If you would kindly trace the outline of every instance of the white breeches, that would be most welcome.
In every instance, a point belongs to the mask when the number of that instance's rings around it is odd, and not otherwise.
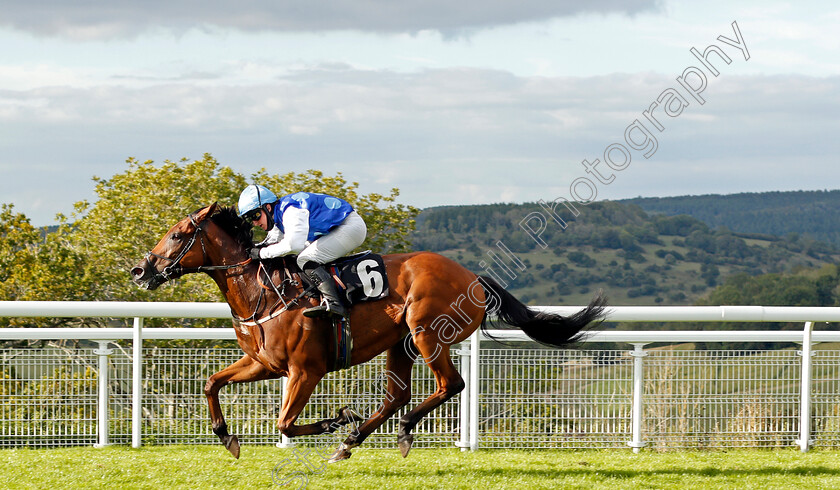
[[[347,255],[365,241],[367,229],[365,222],[354,210],[345,219],[342,224],[332,230],[328,234],[321,236],[307,246],[298,255],[297,262],[301,269],[306,262],[312,261],[323,264]]]

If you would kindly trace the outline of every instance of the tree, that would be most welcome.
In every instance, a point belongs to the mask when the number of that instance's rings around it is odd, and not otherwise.
[[[129,271],[172,225],[190,213],[214,202],[229,206],[235,206],[240,192],[249,182],[244,176],[220,164],[208,153],[199,160],[166,161],[158,167],[151,161],[126,160],[129,169],[108,179],[94,177],[97,202],[77,202],[71,219],[59,215],[61,224],[57,232],[48,234],[44,240],[23,215],[14,215],[11,206],[4,205],[0,217],[0,280],[6,270],[11,276],[0,285],[0,291],[7,300],[40,299],[60,300],[133,301],[220,301],[220,295],[214,283],[201,274],[187,275],[180,279],[177,287],[162,288],[154,292],[139,289],[130,280]],[[314,170],[300,174],[270,175],[263,169],[252,176],[250,182],[259,182],[281,195],[302,189],[333,194],[350,202],[367,221],[368,238],[363,246],[382,253],[408,250],[408,234],[414,227],[414,219],[419,209],[394,203],[400,192],[394,188],[388,196],[373,193],[365,195],[358,192],[358,182],[348,183],[341,175],[329,176]],[[182,320],[195,326],[203,321]],[[101,324],[91,320],[84,323]]]
[[[713,264],[702,263],[700,271],[701,272],[700,277],[705,280],[706,285],[712,287],[717,284],[717,280],[720,274],[718,267]]]
[[[1,204],[0,209],[0,284],[4,284],[9,281],[16,265],[25,260],[29,259],[28,254],[29,249],[37,243],[40,237],[37,229],[32,226],[28,218],[24,214],[14,212],[14,206],[10,204]]]
[[[84,281],[97,283],[98,300],[117,300],[218,301],[219,295],[204,278],[197,276],[184,276],[178,288],[166,288],[156,293],[140,290],[131,284],[128,272],[157,242],[170,227],[189,213],[216,201],[229,205],[236,202],[239,191],[247,185],[245,178],[226,167],[221,167],[211,155],[204,155],[202,160],[173,162],[166,160],[162,166],[156,167],[152,161],[139,162],[134,159],[127,159],[129,169],[108,179],[94,178],[96,193],[99,199],[93,204],[86,202],[77,203],[71,243],[74,248],[84,253],[88,260],[84,272]]]
[[[78,300],[91,299],[87,294],[89,289],[81,286],[79,271],[84,267],[85,257],[68,245],[67,240],[70,229],[66,224],[62,224],[56,231],[42,238],[41,232],[32,226],[24,214],[14,213],[12,204],[3,204],[0,213],[0,298],[7,300]],[[57,326],[73,322],[69,319],[56,319],[42,320],[6,318],[0,318],[0,325],[29,326]]]

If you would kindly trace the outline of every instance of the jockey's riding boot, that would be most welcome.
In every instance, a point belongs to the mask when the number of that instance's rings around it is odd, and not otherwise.
[[[320,305],[306,309],[303,313],[305,317],[318,317],[331,315],[335,315],[343,317],[347,317],[347,311],[340,299],[337,291],[335,283],[331,275],[321,264],[313,268],[306,267],[304,270],[307,275],[313,282],[321,293],[322,300]]]

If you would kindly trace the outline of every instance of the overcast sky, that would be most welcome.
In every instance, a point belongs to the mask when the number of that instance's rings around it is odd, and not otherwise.
[[[363,193],[400,188],[402,202],[423,208],[437,205],[647,196],[839,188],[840,116],[840,6],[834,2],[720,1],[462,1],[178,1],[4,1],[0,28],[0,202],[12,203],[37,225],[52,224],[55,213],[71,214],[74,201],[95,198],[91,176],[107,177],[125,171],[125,159],[197,159],[209,151],[223,164],[248,175],[263,167],[276,174],[315,168],[360,182]],[[692,47],[708,55],[707,67],[689,51]],[[581,161],[601,162],[587,171]],[[606,149],[613,167],[604,163]]]

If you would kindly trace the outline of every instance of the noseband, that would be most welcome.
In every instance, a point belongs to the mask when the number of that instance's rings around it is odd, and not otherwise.
[[[153,279],[163,283],[189,273],[202,272],[218,270],[226,270],[243,266],[251,262],[250,258],[236,264],[209,266],[204,265],[191,268],[185,268],[181,266],[180,262],[191,249],[195,243],[197,238],[201,245],[203,257],[206,259],[207,255],[203,238],[203,226],[206,221],[200,223],[196,223],[193,215],[188,215],[190,221],[195,228],[195,231],[176,258],[167,257],[150,251],[145,254],[144,258],[149,265],[152,265],[149,258],[152,257],[172,262],[161,271],[158,271],[152,266],[155,271]]]

